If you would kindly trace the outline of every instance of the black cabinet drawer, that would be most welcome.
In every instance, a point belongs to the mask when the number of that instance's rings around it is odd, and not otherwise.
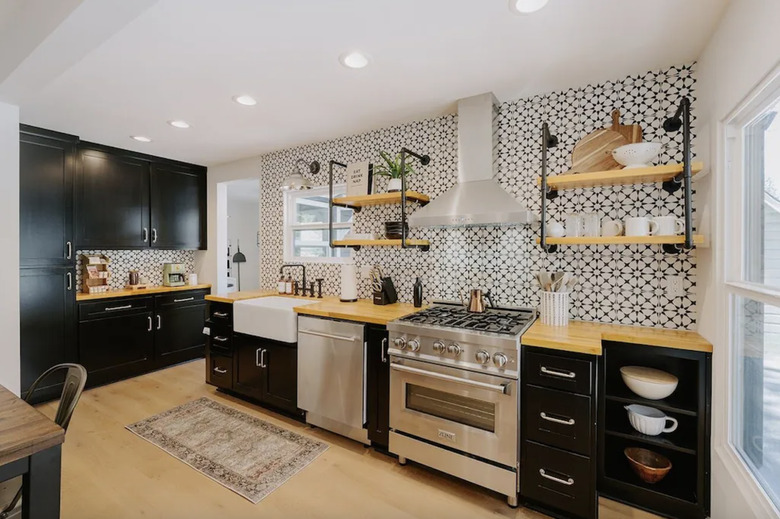
[[[233,367],[233,356],[213,354],[209,354],[206,366],[207,371],[206,375],[206,379],[209,384],[225,389],[232,389]]]
[[[524,499],[531,500],[547,508],[582,517],[594,517],[596,504],[595,481],[590,459],[582,456],[528,441],[525,445],[525,455],[521,478],[521,494]]]
[[[205,296],[209,294],[209,290],[198,290],[196,291],[184,291],[155,296],[155,301],[158,308],[164,307],[188,305],[200,304],[204,304],[205,300]]]
[[[225,325],[232,326],[233,322],[233,304],[210,301],[209,303],[208,316],[208,320],[212,323],[218,325]]]
[[[229,353],[233,351],[233,345],[232,334],[228,329],[222,330],[216,329],[212,327],[206,342],[208,352],[227,352]]]
[[[588,395],[592,394],[593,378],[593,361],[577,359],[554,355],[550,355],[533,351],[526,351],[524,373],[525,377],[524,382],[530,384],[573,392]]]
[[[79,303],[79,321],[141,313],[152,312],[154,307],[154,302],[153,297],[130,297],[132,298],[111,299],[89,302]]]
[[[593,418],[591,414],[591,397],[573,394],[526,384],[523,408],[523,426],[525,430],[525,438],[585,455],[591,455],[593,440]]]

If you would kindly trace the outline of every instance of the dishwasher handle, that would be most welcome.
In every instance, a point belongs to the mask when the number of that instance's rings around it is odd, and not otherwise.
[[[332,334],[321,332],[316,331],[299,329],[299,333],[320,337],[347,342],[353,342],[357,341],[360,337],[352,336],[350,337]]]

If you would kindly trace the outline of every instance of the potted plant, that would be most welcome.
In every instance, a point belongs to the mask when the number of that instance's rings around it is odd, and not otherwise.
[[[393,158],[386,152],[380,150],[380,155],[384,162],[379,164],[374,167],[374,174],[389,178],[387,192],[396,192],[401,191],[402,185],[401,157],[400,153]],[[405,171],[403,172],[406,176],[416,173],[408,162],[404,166]]]

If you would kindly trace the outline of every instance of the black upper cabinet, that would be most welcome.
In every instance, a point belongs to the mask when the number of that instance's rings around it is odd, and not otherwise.
[[[153,164],[151,171],[151,247],[168,249],[206,249],[206,185],[204,168],[188,167],[166,164]]]
[[[77,175],[76,186],[77,225],[76,242],[80,249],[116,249],[139,248],[148,246],[151,233],[149,221],[150,217],[149,162],[128,154],[120,153],[82,142],[80,149],[81,166]]]
[[[75,261],[75,249],[73,245],[73,179],[75,167],[77,137],[20,125],[20,263],[22,267],[45,266],[72,266]]]

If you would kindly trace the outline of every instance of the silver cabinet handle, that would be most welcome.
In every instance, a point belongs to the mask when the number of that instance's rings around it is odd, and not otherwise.
[[[145,227],[143,229],[143,241],[146,242],[148,241],[148,229],[149,228]]]
[[[152,228],[152,243],[156,243],[157,241],[157,232],[156,228]]]
[[[227,318],[228,316],[228,314],[224,312],[214,312],[213,315],[214,317],[221,318]]]
[[[151,332],[153,328],[152,316],[148,316],[148,332]]]
[[[549,375],[563,378],[576,379],[576,373],[569,371],[561,371],[552,369],[542,366],[541,368],[541,372]]]
[[[307,330],[299,330],[299,333],[315,336],[327,338],[337,340],[348,342],[355,342],[358,338],[353,336],[351,337],[336,335],[326,333]]]
[[[385,352],[385,348],[387,344],[388,340],[386,337],[382,339],[381,350],[381,359],[382,363],[387,363],[387,358]]]
[[[194,296],[192,297],[191,297],[180,299],[174,299],[174,303],[178,303],[183,302],[192,301],[194,300]]]
[[[66,251],[67,249],[66,255],[66,259],[68,259],[68,260],[72,258],[72,243],[71,241],[67,241],[66,244]]]
[[[541,418],[548,421],[560,424],[572,426],[575,425],[575,420],[571,418],[565,420],[552,417],[548,416],[545,412],[541,412],[540,415]]]
[[[256,349],[256,366],[259,367],[263,367],[261,366],[260,357],[260,353],[262,349],[261,348],[257,348],[259,349]]]
[[[72,284],[72,274],[71,272],[67,272],[66,274],[67,284],[67,290],[70,291],[71,291],[73,287]]]
[[[573,478],[569,477],[565,480],[550,475],[546,473],[544,469],[538,469],[541,476],[554,482],[568,486],[574,485],[575,481]]]
[[[129,305],[125,305],[116,307],[105,307],[105,311],[114,311],[121,310],[130,309],[134,306],[131,304],[127,304]]]
[[[161,324],[161,315],[158,314],[156,317],[157,317],[157,330],[160,330],[162,325]]]
[[[267,364],[265,362],[265,354],[267,350],[263,348],[260,354],[260,367],[265,368],[267,368]]]
[[[428,377],[447,381],[497,392],[503,394],[507,394],[507,384],[503,384],[499,385],[476,381],[449,375],[403,365],[391,362],[391,368],[398,371],[422,375]]]
[[[215,341],[223,343],[228,341],[228,338],[221,336],[215,336],[214,339]]]
[[[216,367],[212,370],[215,372],[219,374],[226,374],[227,372],[227,370],[226,369],[222,369],[218,367]]]

